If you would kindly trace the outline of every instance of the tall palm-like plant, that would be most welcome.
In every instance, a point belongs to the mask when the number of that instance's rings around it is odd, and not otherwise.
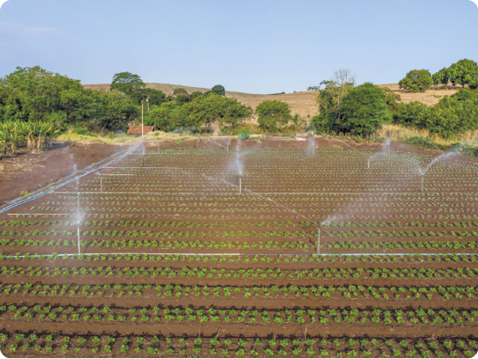
[[[12,121],[4,122],[0,125],[0,151],[5,155],[14,155],[16,151],[18,145],[19,137],[19,123]]]

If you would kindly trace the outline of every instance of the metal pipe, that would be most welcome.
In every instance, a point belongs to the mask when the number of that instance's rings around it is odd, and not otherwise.
[[[370,159],[368,159],[368,170],[370,167]]]
[[[239,177],[239,194],[243,193],[242,192],[242,184],[241,177]]]
[[[104,253],[98,252],[96,253],[83,253],[82,255],[92,256],[107,255],[172,255],[195,256],[244,256],[249,255],[253,256],[257,255],[264,256],[316,256],[316,254],[282,253],[281,254],[275,253],[183,253],[171,252],[167,253],[161,252],[156,253],[134,252],[130,252]],[[341,253],[334,254],[326,253],[319,256],[323,256],[365,256],[407,256],[411,255],[416,256],[449,256],[453,255],[460,256],[464,255],[467,256],[476,256],[476,253]],[[28,257],[33,258],[43,256],[43,257],[62,256],[76,256],[76,253],[65,253],[61,254],[47,254],[39,255],[41,254],[27,255],[29,256],[23,255],[19,256],[15,255],[4,255],[5,257],[18,258],[24,258]]]
[[[8,211],[21,205],[42,197],[45,195],[55,191],[58,189],[63,187],[79,179],[104,168],[108,167],[108,165],[116,162],[130,155],[132,151],[136,150],[136,145],[132,150],[117,158],[101,166],[86,173],[54,187],[46,191],[33,196],[27,199],[18,202],[2,209],[0,209],[0,214]],[[69,193],[68,191],[64,193]]]
[[[100,190],[101,188],[101,192],[103,192],[103,187],[102,180],[102,176],[100,176],[101,186]]]
[[[82,253],[81,252],[80,235],[80,194],[78,191],[78,202],[77,213],[78,227],[77,231],[78,235],[78,254]]]
[[[423,196],[424,190],[424,176],[422,176],[422,187],[421,192]]]
[[[320,227],[318,227],[318,240],[317,251],[317,255],[320,255]]]

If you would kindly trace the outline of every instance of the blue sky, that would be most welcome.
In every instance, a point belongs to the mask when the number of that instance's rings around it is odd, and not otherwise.
[[[110,83],[114,73],[128,71],[140,75],[144,81],[177,84],[209,88],[217,84],[223,84],[227,90],[255,93],[266,93],[302,91],[331,77],[333,70],[348,68],[357,75],[358,84],[368,81],[378,84],[398,82],[409,70],[426,68],[434,72],[462,58],[478,61],[478,6],[468,0],[201,0],[8,0],[0,10],[0,78],[11,72],[17,67],[40,65],[48,70],[69,76],[84,83]]]

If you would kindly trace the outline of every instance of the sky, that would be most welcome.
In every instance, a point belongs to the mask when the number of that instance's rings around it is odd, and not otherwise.
[[[48,70],[80,80],[84,84],[110,83],[115,73],[126,71],[137,74],[145,81],[209,88],[220,83],[229,91],[267,94],[271,93],[301,91],[330,78],[335,70],[348,68],[356,75],[357,83],[372,82],[376,84],[396,83],[412,69],[427,69],[433,73],[463,58],[478,61],[478,6],[469,0],[194,0],[7,0],[0,9],[0,78],[12,72],[18,67],[40,66]]]

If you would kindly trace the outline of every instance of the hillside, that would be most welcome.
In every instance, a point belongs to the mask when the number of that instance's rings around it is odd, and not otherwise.
[[[313,116],[317,114],[317,107],[316,99],[318,91],[308,91],[277,95],[269,95],[253,94],[238,92],[226,91],[226,96],[235,98],[243,104],[250,106],[254,109],[263,101],[268,100],[279,100],[289,103],[292,113],[296,113],[304,117]],[[424,103],[429,106],[438,103],[439,99],[447,95],[451,95],[458,91],[460,87],[451,87],[447,90],[441,90],[432,89],[428,90],[424,93],[408,93],[404,90],[400,90],[398,84],[388,84],[378,85],[381,87],[387,87],[401,96],[401,101],[407,103],[413,101],[419,101]],[[147,86],[162,91],[168,95],[172,94],[175,88],[182,87],[190,93],[197,91],[205,92],[211,89],[179,85],[155,83],[147,83]],[[109,84],[100,84],[96,85],[84,85],[85,88],[107,91],[109,90]]]

